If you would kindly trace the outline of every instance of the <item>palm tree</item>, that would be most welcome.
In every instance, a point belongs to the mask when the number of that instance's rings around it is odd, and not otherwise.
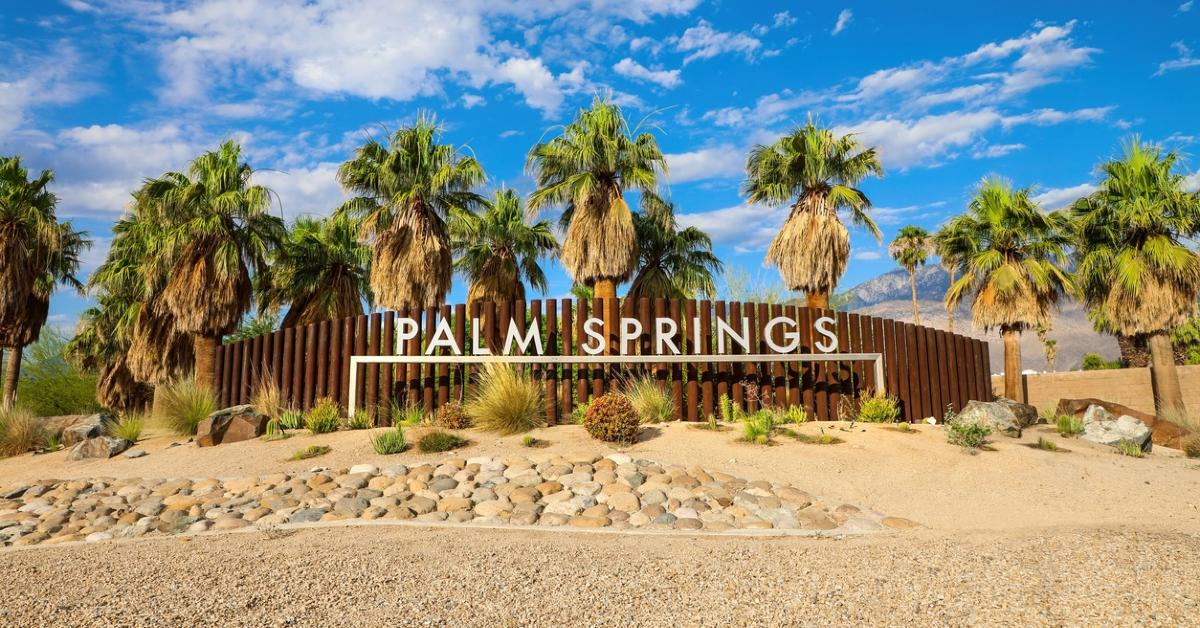
[[[149,180],[137,194],[134,204],[162,230],[151,245],[151,293],[162,299],[159,306],[174,317],[174,329],[194,337],[195,380],[207,386],[213,384],[215,349],[222,336],[235,329],[251,306],[252,275],[266,272],[268,258],[286,236],[282,219],[269,213],[272,194],[265,186],[251,184],[253,168],[241,160],[241,146],[229,140],[214,151],[205,152],[190,163],[186,172],[169,172],[156,179]]]
[[[918,266],[923,266],[932,250],[932,240],[929,233],[924,229],[913,225],[909,225],[901,228],[889,247],[889,253],[909,274],[914,323],[920,325],[915,274]]]
[[[642,195],[642,212],[634,215],[640,253],[639,266],[628,292],[627,298],[692,298],[698,294],[713,296],[716,292],[714,273],[721,273],[724,265],[713,253],[711,240],[707,234],[694,227],[679,229],[675,219],[674,206],[655,195]]]
[[[526,299],[525,281],[541,293],[547,289],[546,275],[537,261],[557,250],[558,245],[549,222],[545,220],[530,225],[526,220],[526,213],[520,196],[514,190],[504,189],[495,193],[482,212],[457,211],[452,214],[450,229],[453,250],[459,255],[454,267],[470,281],[468,301],[514,301]]]
[[[101,294],[97,297],[98,305],[83,312],[75,335],[67,345],[67,355],[79,369],[97,373],[96,401],[103,407],[119,411],[127,411],[143,407],[155,389],[148,384],[135,378],[128,365],[129,341],[122,335],[123,315],[129,311],[131,304],[121,301],[117,295]]]
[[[1029,189],[1015,189],[1007,181],[991,177],[981,183],[965,214],[953,218],[946,228],[956,236],[947,240],[947,251],[953,259],[958,259],[961,276],[950,288],[946,296],[947,308],[956,307],[967,295],[972,295],[972,317],[975,325],[986,330],[998,328],[1003,338],[1005,361],[1005,397],[1024,402],[1020,379],[1021,367],[1020,336],[1023,331],[1049,321],[1052,309],[1064,293],[1073,289],[1071,278],[1064,269],[1065,249],[1069,241],[1065,216],[1055,213],[1045,213],[1030,198]]]
[[[1176,370],[1170,333],[1195,313],[1200,292],[1200,257],[1185,242],[1200,233],[1200,198],[1183,190],[1183,176],[1173,171],[1178,156],[1134,137],[1125,147],[1123,158],[1103,164],[1100,168],[1105,177],[1097,191],[1072,206],[1076,236],[1076,272],[1083,297],[1116,332],[1128,337],[1148,336],[1156,411],[1161,416],[1181,415],[1186,411]]]
[[[652,133],[640,132],[641,124],[631,128],[619,107],[609,100],[597,96],[589,109],[580,110],[575,120],[561,129],[562,133],[548,142],[536,144],[529,153],[526,165],[538,186],[528,199],[529,209],[534,212],[553,206],[564,207],[565,238],[561,248],[561,260],[574,282],[593,287],[597,298],[616,298],[616,285],[629,279],[638,267],[638,243],[632,213],[624,197],[625,190],[634,189],[651,195],[656,192],[659,175],[667,172],[666,161]]]
[[[953,248],[952,240],[962,235],[952,232],[946,224],[932,235],[932,246],[939,259],[939,263],[947,272],[949,276],[949,284],[953,285],[956,281],[957,273],[961,261],[951,252]],[[948,319],[948,331],[954,333],[956,314],[955,309],[947,306],[946,310]]]
[[[776,206],[791,203],[790,213],[767,251],[766,261],[778,267],[788,289],[806,292],[809,307],[828,308],[830,294],[844,273],[849,257],[849,233],[837,214],[839,210],[847,210],[853,224],[864,227],[880,239],[879,229],[869,215],[870,201],[856,186],[868,176],[882,177],[883,171],[874,148],[863,148],[853,135],[835,136],[830,129],[819,128],[811,121],[768,146],[758,145],[751,150],[746,163],[746,180],[742,189],[750,202]]]
[[[324,320],[334,320],[364,313],[363,302],[372,302],[368,280],[371,264],[372,250],[358,241],[359,226],[351,220],[336,216],[321,220],[306,218],[297,219],[275,258],[270,276],[259,284],[259,304],[264,310],[277,311],[285,304],[290,304],[281,327],[301,326]]]
[[[374,250],[369,283],[378,303],[388,308],[429,307],[442,303],[451,286],[453,260],[446,222],[452,210],[470,210],[483,205],[483,197],[472,191],[487,180],[477,159],[464,154],[467,149],[441,143],[442,129],[432,117],[421,115],[413,126],[400,129],[390,136],[387,146],[371,139],[358,148],[353,158],[339,166],[338,179],[344,189],[357,195],[336,211],[339,216],[351,218],[360,224],[360,235]]]

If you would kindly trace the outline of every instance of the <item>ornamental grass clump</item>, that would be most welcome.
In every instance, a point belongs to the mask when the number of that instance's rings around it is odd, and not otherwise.
[[[384,455],[388,455],[400,453],[404,451],[409,447],[401,424],[369,438],[373,449],[377,454]]]
[[[441,431],[432,431],[422,436],[418,441],[417,448],[422,453],[434,453],[447,451],[463,447],[467,444],[466,440],[454,434]]]
[[[331,447],[324,445],[311,445],[293,453],[290,459],[295,461],[308,459],[323,455],[331,451]]]
[[[456,430],[469,428],[472,424],[471,417],[467,414],[463,404],[456,402],[449,402],[438,408],[435,415],[434,422],[437,426],[445,429]]]
[[[743,430],[742,441],[762,445],[768,445],[772,443],[772,433],[776,426],[776,415],[769,410],[760,410],[754,414],[746,416],[743,420]]]
[[[143,430],[144,422],[144,418],[142,414],[134,412],[130,412],[121,418],[107,423],[106,430],[110,436],[134,442],[138,441]]]
[[[270,418],[278,418],[282,411],[282,394],[273,377],[268,373],[261,378],[255,389],[251,399],[251,404],[256,412]]]
[[[1058,451],[1059,449],[1056,443],[1044,437],[1039,437],[1036,447],[1039,449],[1050,451]]]
[[[1180,444],[1181,450],[1190,458],[1200,458],[1200,434],[1194,434],[1181,439]]]
[[[636,409],[627,397],[616,393],[608,393],[592,401],[585,414],[584,425],[591,437],[607,442],[630,443],[635,441],[639,430],[641,421]]]
[[[654,380],[645,377],[628,380],[624,386],[621,394],[627,397],[634,407],[643,423],[658,423],[670,421],[673,413],[673,403],[670,397]]]
[[[1057,431],[1061,436],[1068,437],[1074,436],[1082,433],[1084,429],[1082,420],[1072,415],[1063,414],[1056,417],[1054,422],[1056,426]]]
[[[426,418],[422,408],[416,405],[410,405],[404,406],[392,405],[390,409],[391,418],[394,425],[417,426],[424,422]]]
[[[953,421],[945,424],[948,442],[962,447],[972,452],[976,451],[987,442],[987,438],[992,432],[992,428],[988,425],[976,420],[964,418],[960,415],[955,417]]]
[[[305,427],[314,434],[330,433],[338,430],[341,422],[339,417],[340,411],[336,402],[328,398],[322,398],[317,401],[315,405],[306,412],[304,417]]]
[[[47,434],[41,422],[29,410],[22,408],[6,408],[0,407],[0,457],[12,456],[31,451],[45,444]]]
[[[373,426],[373,421],[370,415],[365,409],[358,408],[352,416],[346,419],[346,428],[350,430],[357,430],[368,429]]]
[[[218,409],[218,402],[213,392],[208,386],[200,385],[193,379],[185,379],[166,385],[161,398],[161,415],[157,418],[171,431],[182,436],[194,435],[200,422]]]
[[[279,417],[279,426],[285,430],[300,430],[304,423],[304,414],[298,410],[292,409],[282,410],[282,412]]]
[[[472,397],[465,407],[465,411],[477,428],[502,434],[516,434],[545,426],[544,395],[543,386],[534,380],[525,372],[504,364],[488,364],[479,377],[478,384]]]
[[[1142,458],[1146,455],[1140,444],[1128,439],[1124,439],[1117,441],[1114,446],[1117,452],[1122,455],[1137,458]]]
[[[868,423],[894,423],[900,418],[900,410],[897,398],[881,393],[874,393],[863,398],[860,403],[857,416],[857,421]]]
[[[282,429],[280,418],[272,418],[267,421],[265,428],[264,440],[269,441],[273,441],[286,439],[289,435]]]

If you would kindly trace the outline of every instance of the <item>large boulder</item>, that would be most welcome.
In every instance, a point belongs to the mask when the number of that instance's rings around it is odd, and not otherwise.
[[[1143,451],[1150,451],[1152,444],[1152,429],[1143,422],[1133,416],[1123,415],[1118,417],[1099,405],[1091,405],[1083,414],[1082,420],[1084,429],[1079,438],[1100,444],[1115,447],[1120,441],[1127,440],[1138,444]]]
[[[61,433],[64,447],[71,447],[85,440],[103,435],[105,431],[105,423],[116,420],[110,413],[97,413],[88,415],[63,415],[43,418],[43,426],[47,431]]]
[[[247,404],[227,408],[214,412],[199,423],[195,439],[197,445],[203,447],[253,439],[265,434],[268,417],[255,411],[253,406]]]
[[[70,460],[80,460],[92,458],[107,459],[122,453],[132,445],[132,441],[106,436],[99,436],[84,440],[75,445],[68,456]]]
[[[958,415],[961,419],[991,426],[994,431],[1015,438],[1020,438],[1023,428],[1036,424],[1038,418],[1036,408],[1005,398],[999,398],[994,402],[970,401]]]
[[[1081,418],[1090,406],[1099,406],[1116,417],[1129,416],[1140,420],[1152,430],[1152,444],[1178,449],[1182,446],[1180,441],[1190,434],[1189,430],[1172,422],[1158,418],[1154,415],[1139,411],[1123,405],[1094,398],[1069,399],[1063,398],[1058,402],[1057,413]]]

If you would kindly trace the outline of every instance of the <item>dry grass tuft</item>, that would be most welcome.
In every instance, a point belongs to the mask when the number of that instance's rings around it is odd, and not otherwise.
[[[481,372],[472,398],[463,409],[477,428],[502,434],[513,434],[525,432],[545,425],[544,398],[543,385],[532,380],[528,374],[509,365],[490,364]]]
[[[109,422],[106,427],[110,436],[127,440],[131,442],[137,442],[143,430],[144,422],[144,418],[141,413],[131,412],[116,421]]]
[[[656,423],[667,422],[671,420],[673,411],[673,401],[667,392],[661,389],[655,381],[649,378],[642,377],[631,379],[625,382],[622,393],[633,405],[642,423]]]
[[[30,411],[20,408],[0,408],[0,457],[12,456],[31,451],[45,444],[47,435],[46,431],[42,424]]]
[[[311,445],[293,453],[290,459],[295,461],[308,459],[323,455],[330,452],[332,448],[325,445]]]
[[[218,402],[213,392],[209,387],[197,384],[192,378],[165,385],[162,395],[161,415],[155,418],[162,422],[167,428],[179,435],[194,435],[200,422],[218,409]]]
[[[281,392],[273,377],[268,372],[260,380],[254,391],[251,401],[255,411],[272,419],[279,418],[282,413],[282,397]]]

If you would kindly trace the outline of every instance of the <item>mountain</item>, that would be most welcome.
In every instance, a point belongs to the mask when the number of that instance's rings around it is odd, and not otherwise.
[[[1073,301],[1065,301],[1053,320],[1053,327],[1047,337],[1057,341],[1056,371],[1078,369],[1084,353],[1097,353],[1111,360],[1120,356],[1115,338],[1095,332],[1081,305]],[[845,308],[851,311],[909,322],[913,320],[909,279],[906,271],[899,269],[865,281],[838,296],[846,300]],[[926,265],[917,271],[917,295],[922,324],[947,330],[947,314],[943,304],[943,297],[950,283],[947,271],[937,265]],[[990,346],[991,368],[993,373],[1003,372],[1003,346],[998,332],[984,333],[971,325],[969,302],[964,302],[956,311],[954,332],[989,341]],[[1022,360],[1025,370],[1048,371],[1042,342],[1033,331],[1022,333]]]

